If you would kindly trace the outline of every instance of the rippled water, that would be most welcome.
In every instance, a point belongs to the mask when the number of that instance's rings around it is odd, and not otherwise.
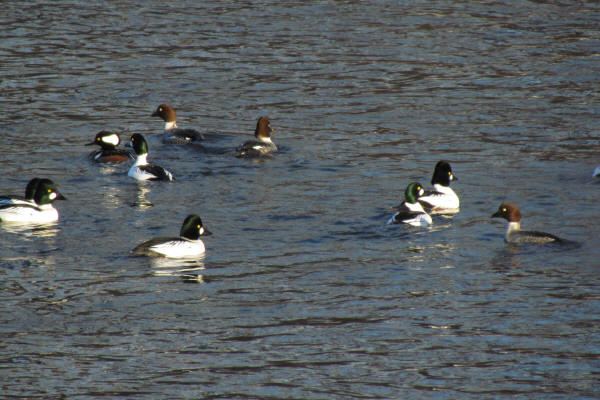
[[[22,2],[6,2],[0,15],[0,86],[3,109],[1,193],[20,193],[33,176],[51,177],[69,200],[57,204],[62,219],[50,228],[0,229],[1,391],[4,398],[513,398],[598,398],[600,378],[598,204],[600,184],[590,178],[599,161],[600,8],[596,2],[451,2],[318,1],[302,2]],[[453,186],[461,198],[461,213],[451,219],[436,217],[431,230],[384,225],[411,180],[429,184],[433,166],[440,159],[450,160],[459,179]],[[87,143],[101,129],[118,129],[123,140],[136,131],[149,136],[151,160],[174,172],[177,182],[138,184],[126,176],[127,166],[97,166],[89,161]],[[207,258],[189,263],[130,257],[129,250],[150,237],[175,235],[188,213],[198,213],[214,235],[206,239]],[[548,231],[580,243],[575,249],[506,246],[503,241],[505,225],[488,217],[504,199],[521,204],[525,227]],[[164,101],[177,107],[180,125],[213,133],[205,151],[160,144],[161,121],[149,116]],[[251,137],[258,116],[269,115],[281,150],[273,159],[257,162],[235,159],[229,150]]]

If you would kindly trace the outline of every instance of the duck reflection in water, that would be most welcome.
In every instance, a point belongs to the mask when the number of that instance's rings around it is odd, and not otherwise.
[[[146,199],[147,194],[150,192],[150,188],[142,184],[138,185],[137,184],[136,199],[131,203],[131,207],[143,209],[148,208],[153,206],[152,202]]]
[[[193,283],[205,283],[208,281],[205,276],[197,272],[205,270],[205,265],[203,261],[204,257],[197,260],[165,258],[159,257],[150,258],[153,271],[153,275],[158,276],[177,277],[182,278],[184,282]]]

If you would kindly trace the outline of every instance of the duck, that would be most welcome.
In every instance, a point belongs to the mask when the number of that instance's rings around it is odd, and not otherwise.
[[[134,163],[128,171],[128,176],[129,176],[139,181],[152,180],[156,180],[173,181],[174,179],[172,173],[159,166],[150,164],[147,162],[148,150],[148,145],[142,134],[135,134],[131,136],[130,142],[136,154],[136,158]]]
[[[190,144],[206,140],[203,134],[194,129],[185,129],[177,127],[176,118],[176,114],[174,108],[167,104],[160,104],[150,116],[159,117],[165,121],[163,143],[168,144]]]
[[[129,151],[124,149],[119,149],[115,148],[120,144],[120,138],[117,133],[109,131],[101,131],[96,134],[94,141],[86,144],[86,146],[93,145],[99,145],[101,149],[91,152],[90,156],[96,163],[116,163],[129,161],[135,158],[133,154]]]
[[[199,236],[207,236],[213,234],[203,227],[201,218],[195,214],[191,214],[186,217],[181,228],[179,237],[160,238],[156,238],[146,241],[135,247],[131,252],[136,255],[159,256],[170,258],[185,258],[203,256],[205,253],[205,246]]]
[[[455,214],[459,212],[460,202],[458,196],[449,186],[451,181],[458,180],[454,174],[450,164],[446,161],[441,160],[436,164],[431,181],[434,190],[427,191],[417,200],[423,205],[424,209],[432,214]]]
[[[418,198],[424,194],[424,190],[422,186],[419,182],[413,182],[408,185],[405,191],[405,199],[398,207],[397,211],[387,222],[387,224],[394,224],[403,223],[418,227],[425,227],[431,225],[433,222],[431,216],[425,212],[422,206],[418,201]]]
[[[523,243],[537,243],[542,244],[549,243],[566,242],[565,240],[549,233],[534,231],[522,231],[520,224],[522,216],[521,212],[518,206],[509,202],[502,202],[495,213],[490,216],[490,218],[504,218],[509,222],[505,236],[505,242],[514,244]]]
[[[596,167],[592,175],[592,177],[595,177],[593,178],[600,176],[600,166]]]
[[[59,212],[54,208],[52,203],[57,200],[67,200],[58,190],[54,182],[49,179],[39,179],[37,183],[33,197],[32,202],[23,202],[11,204],[4,204],[0,205],[0,221],[5,222],[32,223],[45,223],[54,222],[59,219]]]
[[[236,157],[241,158],[253,158],[267,155],[278,150],[277,146],[274,143],[271,138],[271,134],[274,130],[271,128],[271,124],[269,118],[265,116],[263,116],[258,119],[255,130],[255,140],[247,141],[236,149]]]
[[[25,190],[25,196],[13,195],[4,195],[0,196],[0,205],[9,204],[35,204],[34,199],[35,192],[38,185],[40,181],[40,178],[33,178],[27,183]]]

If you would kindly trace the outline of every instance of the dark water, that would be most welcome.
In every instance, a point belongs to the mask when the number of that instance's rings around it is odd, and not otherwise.
[[[70,200],[56,204],[62,217],[56,226],[39,230],[1,228],[0,392],[4,398],[366,398],[518,398],[563,399],[600,397],[599,185],[590,174],[600,162],[598,135],[600,127],[600,5],[582,1],[407,2],[367,1],[257,2],[21,2],[4,2],[0,16],[0,86],[3,111],[1,193],[21,193],[30,177],[51,177]],[[461,213],[451,219],[436,217],[431,230],[384,225],[411,180],[428,184],[435,162],[449,159],[459,179],[453,186],[461,198]],[[88,161],[86,144],[101,129],[118,129],[123,140],[136,131],[150,138],[150,159],[174,172],[177,182],[138,184],[126,176],[127,166],[100,167]],[[198,213],[214,235],[206,239],[207,258],[190,263],[130,257],[128,251],[150,237],[176,234],[188,213]],[[524,227],[545,230],[578,242],[578,248],[508,247],[503,242],[505,224],[488,218],[505,199],[522,205]],[[160,144],[161,121],[149,116],[159,103],[170,103],[178,109],[179,124],[213,133],[210,152]],[[266,162],[240,161],[227,152],[251,136],[257,117],[269,115],[281,152]]]

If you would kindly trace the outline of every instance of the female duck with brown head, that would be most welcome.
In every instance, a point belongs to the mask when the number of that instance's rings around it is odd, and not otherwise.
[[[203,134],[194,129],[185,129],[177,127],[176,118],[176,114],[174,108],[167,104],[160,104],[157,108],[151,115],[152,116],[159,117],[165,121],[165,128],[163,139],[163,143],[168,144],[190,144],[201,141],[205,139]]]
[[[507,202],[503,202],[495,213],[491,215],[491,218],[503,218],[508,221],[508,225],[505,237],[505,241],[508,243],[538,243],[543,244],[548,243],[565,242],[565,240],[551,234],[535,231],[522,231],[520,225],[522,215],[518,206],[512,203]]]
[[[255,140],[247,141],[236,149],[236,157],[247,158],[262,157],[278,150],[277,146],[273,142],[271,138],[271,133],[273,132],[270,121],[267,117],[263,116],[258,119],[255,131]]]

